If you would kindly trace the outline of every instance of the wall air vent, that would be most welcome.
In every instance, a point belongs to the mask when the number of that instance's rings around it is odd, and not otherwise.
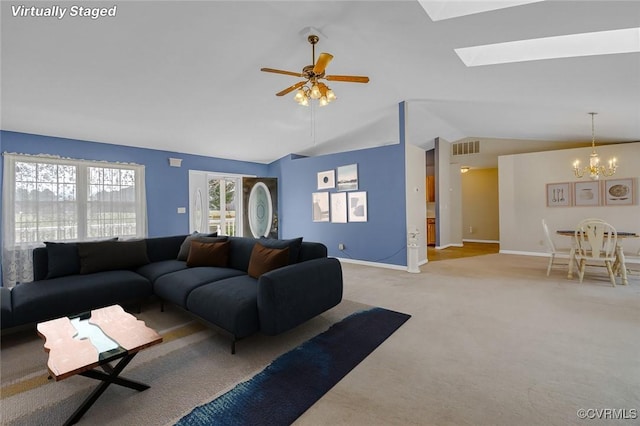
[[[480,140],[471,141],[456,143],[452,144],[452,155],[455,156],[473,154],[480,153]]]

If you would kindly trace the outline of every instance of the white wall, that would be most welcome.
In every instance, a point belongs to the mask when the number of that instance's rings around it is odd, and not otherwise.
[[[406,143],[405,159],[406,175],[406,213],[407,233],[418,231],[418,263],[425,263],[427,258],[426,237],[426,183],[425,179],[426,173],[425,151],[418,147]]]
[[[449,244],[455,246],[463,246],[463,234],[462,229],[463,223],[462,200],[462,180],[459,164],[450,164],[449,167],[449,189],[448,187],[450,206],[450,215],[449,219],[450,223],[450,237]]]
[[[437,188],[436,211],[437,237],[436,248],[445,248],[451,246],[462,246],[462,198],[461,181],[459,164],[451,164],[451,143],[441,137],[436,140],[436,182]]]
[[[551,183],[589,181],[588,176],[578,180],[574,175],[572,169],[573,162],[578,158],[584,166],[592,149],[583,148],[504,156],[499,157],[499,204],[500,226],[500,252],[545,253],[541,223],[542,218],[546,220],[552,232],[559,229],[573,229],[580,220],[589,217],[599,217],[609,222],[620,231],[640,233],[640,183],[638,177],[640,173],[640,143],[622,144],[601,146],[596,149],[602,160],[607,160],[611,157],[617,157],[619,166],[617,173],[608,179],[635,178],[635,206],[559,207],[546,207],[546,184]],[[640,238],[623,240],[625,251],[637,251],[640,247]],[[556,244],[568,247],[569,241],[564,237],[554,236]]]

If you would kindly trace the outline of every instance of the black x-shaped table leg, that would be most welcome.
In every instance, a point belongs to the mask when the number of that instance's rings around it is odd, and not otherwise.
[[[144,391],[150,387],[145,384],[127,379],[118,376],[126,366],[138,352],[130,354],[126,354],[113,368],[107,362],[101,366],[106,373],[94,370],[91,370],[79,373],[80,375],[102,381],[83,402],[80,406],[67,421],[64,426],[77,423],[80,419],[96,401],[111,383],[115,384],[133,389],[139,391]]]

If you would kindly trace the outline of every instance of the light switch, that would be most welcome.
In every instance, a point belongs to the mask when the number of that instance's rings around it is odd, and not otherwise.
[[[185,214],[186,212],[186,208],[184,207],[178,207],[177,209],[177,213],[180,214]]]

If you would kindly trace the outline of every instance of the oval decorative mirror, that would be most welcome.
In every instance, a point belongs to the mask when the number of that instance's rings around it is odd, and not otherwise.
[[[262,182],[257,182],[251,189],[248,201],[248,221],[252,235],[256,238],[268,236],[271,228],[273,217],[273,209],[270,191],[266,185]]]

